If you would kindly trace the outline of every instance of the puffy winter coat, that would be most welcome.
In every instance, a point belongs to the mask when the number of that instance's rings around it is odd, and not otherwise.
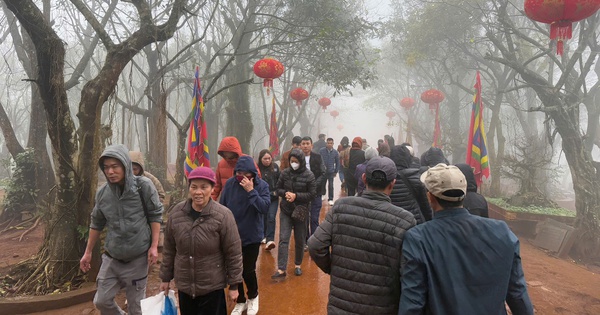
[[[272,168],[268,167],[264,167],[259,161],[259,171],[261,172],[263,180],[268,183],[272,203],[273,202],[278,202],[278,196],[276,192],[277,188],[277,182],[279,178],[281,173],[280,168],[276,163],[272,162]]]
[[[414,216],[418,224],[431,220],[433,216],[433,212],[428,202],[426,195],[426,191],[420,180],[420,170],[416,168],[408,168],[412,162],[412,157],[409,150],[405,146],[397,145],[391,149],[390,157],[396,165],[398,174],[392,191],[390,197],[393,204],[411,212]],[[403,175],[407,182],[412,186],[413,190],[404,182]]]
[[[220,195],[221,191],[225,184],[228,179],[233,176],[234,168],[237,162],[237,159],[233,160],[227,160],[223,158],[219,162],[215,171],[216,177],[216,181],[212,195],[212,197],[216,202]],[[238,158],[247,154],[243,154],[238,139],[232,136],[223,138],[221,142],[217,151],[219,155],[223,157],[223,152],[232,152],[237,154]],[[258,174],[260,178],[260,171]]]
[[[463,173],[467,181],[467,193],[463,201],[463,207],[467,209],[471,214],[476,215],[483,217],[488,217],[488,205],[485,197],[478,193],[477,192],[477,185],[475,177],[473,170],[470,165],[462,163],[455,164]]]
[[[293,149],[290,154],[290,158],[294,157],[299,160],[300,167],[296,170],[294,170],[290,167],[283,170],[279,178],[277,185],[277,194],[281,197],[280,209],[287,214],[291,215],[296,205],[305,205],[310,206],[310,202],[317,196],[316,191],[317,188],[314,174],[306,168],[306,163],[303,152],[298,149]],[[292,192],[296,194],[296,198],[292,204],[285,199],[285,192]]]
[[[329,299],[327,310],[328,314],[397,314],[400,295],[400,273],[402,244],[405,232],[417,223],[411,213],[391,204],[389,197],[383,193],[366,190],[361,197],[348,197],[339,199],[327,214],[325,219],[308,242],[309,252],[318,267],[331,276]]]
[[[227,284],[236,286],[242,283],[242,247],[235,220],[230,210],[214,201],[210,200],[200,213],[200,217],[193,221],[191,214],[192,208],[190,199],[178,203],[171,212],[166,225],[163,252],[163,260],[160,267],[160,277],[163,282],[168,282],[175,278],[176,289],[194,297],[205,295],[213,291],[225,288]]]

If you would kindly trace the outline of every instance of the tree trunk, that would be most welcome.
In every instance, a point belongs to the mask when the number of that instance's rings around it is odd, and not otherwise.
[[[152,174],[156,176],[161,182],[166,183],[167,153],[167,131],[166,118],[167,99],[168,93],[161,86],[162,78],[158,78],[158,66],[159,62],[158,47],[155,49],[145,49],[147,56],[149,68],[150,68],[148,76],[151,81],[149,103],[150,117],[148,117],[149,122],[148,135],[149,141],[148,162],[150,162],[151,170]]]

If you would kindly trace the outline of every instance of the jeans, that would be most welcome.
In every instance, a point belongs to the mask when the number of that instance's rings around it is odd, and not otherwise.
[[[226,315],[227,313],[225,294],[223,289],[219,289],[202,296],[193,297],[181,291],[178,291],[179,309],[181,315],[195,315],[199,314],[214,315]],[[241,283],[240,286],[244,286]]]
[[[125,313],[116,303],[114,299],[121,288],[125,288],[128,305],[128,314],[137,315],[141,315],[141,299],[145,298],[146,287],[148,272],[148,260],[147,255],[143,255],[127,263],[122,262],[103,254],[101,267],[97,277],[97,291],[94,297],[93,302],[102,315],[116,315]]]
[[[308,237],[313,235],[319,225],[319,221],[320,213],[322,206],[322,202],[321,195],[317,195],[317,197],[315,197],[311,203],[309,219],[310,229],[310,233],[306,236]]]
[[[340,166],[340,170],[338,174],[339,176],[339,178],[342,183],[344,182],[345,172],[345,168],[341,167]]]
[[[279,202],[279,198],[275,200],[271,200],[271,203],[268,211],[266,220],[264,221],[266,222],[265,237],[267,242],[272,241],[274,241],[274,237],[276,226],[276,215],[278,210]]]
[[[304,253],[304,246],[306,238],[306,222],[300,222],[294,219],[283,211],[280,211],[280,232],[277,259],[278,265],[278,269],[283,271],[287,270],[289,244],[292,228],[294,229],[295,255],[294,263],[299,266],[302,262]]]
[[[248,299],[255,299],[258,295],[258,284],[256,274],[256,262],[259,254],[260,242],[255,244],[249,244],[242,247],[243,268],[243,272],[242,276],[247,289],[247,293]],[[239,283],[238,288],[239,296],[236,303],[246,303],[246,298],[244,294],[244,285]]]
[[[328,201],[332,201],[334,197],[334,184],[335,174],[333,173],[329,174],[327,174],[327,178],[326,180],[327,184],[328,200]]]

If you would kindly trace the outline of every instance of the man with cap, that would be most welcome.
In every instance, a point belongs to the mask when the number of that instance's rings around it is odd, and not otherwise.
[[[409,230],[405,235],[402,253],[402,290],[398,314],[506,314],[505,301],[514,315],[533,315],[533,307],[529,298],[521,262],[518,238],[512,233],[505,222],[472,215],[463,207],[463,199],[466,194],[467,184],[465,177],[457,167],[440,163],[424,172],[420,178],[427,190],[427,198],[434,212],[434,219]]]
[[[416,222],[411,213],[392,204],[389,195],[396,179],[396,168],[394,162],[386,157],[375,156],[369,160],[362,178],[366,185],[366,189],[360,197],[340,198],[329,211],[325,219],[310,238],[308,244],[310,255],[320,269],[331,276],[329,300],[327,310],[328,314],[397,314],[400,295],[400,268],[403,239],[406,231],[415,226]]]

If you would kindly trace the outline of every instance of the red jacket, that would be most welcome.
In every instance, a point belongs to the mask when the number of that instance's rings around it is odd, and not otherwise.
[[[217,201],[224,186],[227,180],[232,177],[234,173],[234,169],[238,159],[230,160],[223,159],[220,160],[215,171],[216,175],[216,183],[213,192],[211,196],[213,200]],[[247,155],[242,153],[241,146],[237,138],[230,136],[222,139],[217,152],[222,158],[223,156],[223,152],[231,152],[235,153],[239,156]],[[262,176],[259,170],[257,175],[260,177]],[[258,171],[258,168],[255,161],[255,165]]]

